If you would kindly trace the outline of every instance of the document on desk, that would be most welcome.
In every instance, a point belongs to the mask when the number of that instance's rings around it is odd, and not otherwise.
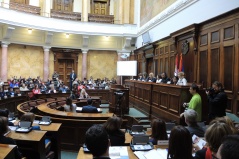
[[[120,146],[111,146],[109,149],[109,154],[111,159],[129,159],[128,155],[128,151],[126,146],[118,147]]]
[[[146,152],[144,151],[135,151],[134,154],[140,159],[155,159],[153,158],[157,159],[159,158],[162,159],[167,159],[167,150],[165,149],[154,149]]]

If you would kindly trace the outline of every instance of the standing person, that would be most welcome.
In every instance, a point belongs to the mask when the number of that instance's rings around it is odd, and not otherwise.
[[[192,93],[192,97],[189,103],[185,103],[182,105],[188,109],[192,109],[196,111],[197,113],[197,121],[201,121],[202,111],[202,102],[201,97],[198,93],[199,89],[197,85],[193,83],[190,87],[189,91],[190,93],[191,95]]]
[[[73,69],[72,72],[70,75],[70,89],[72,92],[72,86],[73,80],[74,82],[77,77],[76,73],[75,73]]]
[[[226,115],[227,100],[227,96],[225,92],[224,91],[223,86],[220,82],[216,81],[212,84],[212,88],[209,92],[207,89],[206,93],[208,98],[209,106],[209,120],[212,120],[216,118],[217,117],[222,117]]]
[[[110,140],[111,144],[111,146],[124,146],[125,140],[125,134],[124,132],[120,130],[122,122],[122,119],[116,116],[112,116],[114,117],[109,117],[106,123],[103,124],[105,125],[103,125],[105,129],[109,135]]]

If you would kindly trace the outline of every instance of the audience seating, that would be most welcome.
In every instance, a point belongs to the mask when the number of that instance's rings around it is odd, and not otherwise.
[[[34,14],[40,15],[41,8],[39,7],[29,5],[25,4],[18,3],[14,2],[10,2],[9,7],[11,9],[23,12]]]

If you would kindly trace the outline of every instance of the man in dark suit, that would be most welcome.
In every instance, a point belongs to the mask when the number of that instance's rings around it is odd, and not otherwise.
[[[91,100],[93,99],[88,99],[87,102],[88,105],[87,106],[83,106],[82,109],[82,113],[98,113],[98,111],[96,107],[92,106],[93,101]]]
[[[75,74],[73,69],[72,72],[70,75],[70,90],[72,90],[72,85],[73,81],[77,78],[76,72]]]

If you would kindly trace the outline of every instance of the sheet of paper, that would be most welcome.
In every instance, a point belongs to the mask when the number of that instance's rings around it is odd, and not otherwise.
[[[120,146],[122,147],[118,146],[111,146],[109,149],[109,154],[111,159],[129,159],[128,156],[128,151],[126,146]]]

